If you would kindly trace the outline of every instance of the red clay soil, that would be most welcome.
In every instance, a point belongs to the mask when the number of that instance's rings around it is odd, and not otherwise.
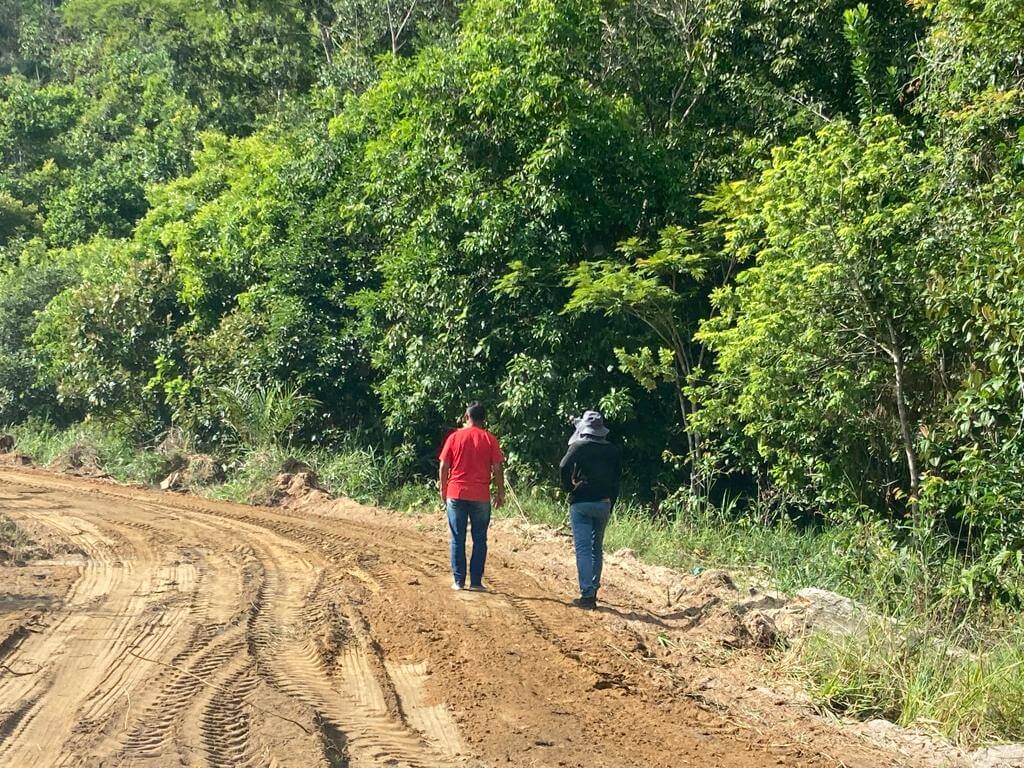
[[[648,569],[621,558],[608,565],[607,606],[594,613],[571,608],[572,570],[565,540],[528,526],[496,524],[488,568],[489,594],[451,591],[444,526],[338,501],[285,510],[228,504],[19,468],[0,468],[0,511],[62,556],[0,569],[1,617],[0,652],[0,766],[504,766],[757,768],[915,765],[777,693],[758,674],[764,651],[745,648],[718,595],[730,585],[695,579],[674,594]],[[25,595],[25,579],[47,583],[37,594]]]

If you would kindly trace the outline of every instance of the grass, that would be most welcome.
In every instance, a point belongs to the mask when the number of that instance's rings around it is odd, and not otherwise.
[[[88,468],[103,472],[120,482],[156,483],[161,479],[165,469],[163,459],[153,451],[134,445],[126,436],[93,422],[82,423],[63,430],[43,421],[31,420],[5,430],[15,437],[17,451],[31,457],[35,463],[46,466],[79,463]]]
[[[890,619],[873,622],[862,632],[848,636],[813,635],[776,659],[786,674],[802,679],[823,708],[860,718],[880,718],[937,732],[965,745],[1024,739],[1024,614],[982,605],[951,615],[943,591],[963,572],[936,559],[944,543],[926,538],[912,544],[884,521],[854,520],[821,527],[801,526],[784,517],[739,512],[728,502],[718,507],[683,497],[662,504],[660,518],[627,499],[618,505],[606,534],[607,550],[629,549],[644,561],[686,570],[724,567],[744,582],[791,592],[809,586],[830,589],[853,598]],[[415,515],[438,511],[439,503],[434,485],[425,479],[409,481],[408,459],[357,445],[330,451],[271,446],[241,451],[226,463],[226,477],[220,482],[191,489],[213,498],[252,503],[267,502],[283,465],[297,461],[310,467],[330,492]],[[62,431],[36,421],[11,429],[20,450],[41,464],[64,463],[74,454],[121,481],[155,483],[166,470],[166,456],[133,446],[125,436],[90,423]],[[509,503],[498,513],[557,528],[567,525],[567,504],[549,490],[538,488],[509,493]],[[0,520],[0,543],[6,529]]]
[[[783,666],[796,676],[804,679],[815,698],[828,709],[862,719],[882,718],[903,725],[937,732],[965,746],[998,741],[1024,741],[1024,628],[1019,617],[1007,617],[990,626],[954,627],[936,617],[919,619],[914,630],[888,621],[871,622],[853,636],[813,635],[783,659]]]

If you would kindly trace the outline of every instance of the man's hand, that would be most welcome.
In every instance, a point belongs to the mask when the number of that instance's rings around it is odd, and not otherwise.
[[[499,509],[504,506],[505,502],[505,495],[504,490],[498,490],[494,496],[494,508]]]

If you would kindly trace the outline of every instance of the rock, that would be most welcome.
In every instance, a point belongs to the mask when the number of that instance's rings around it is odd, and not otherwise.
[[[637,558],[635,551],[629,548],[622,548],[613,553],[615,557],[625,560],[636,560]]]
[[[13,436],[9,434],[0,434],[0,453],[4,453],[4,454],[13,452],[15,444],[15,440]]]
[[[782,608],[769,612],[779,630],[784,636],[793,638],[811,631],[823,631],[835,634],[849,634],[856,631],[874,616],[868,610],[851,599],[830,591],[816,588],[807,588],[797,592],[793,599]]]
[[[968,758],[971,768],[1024,768],[1024,744],[1018,743],[991,747],[977,750],[969,754]]]

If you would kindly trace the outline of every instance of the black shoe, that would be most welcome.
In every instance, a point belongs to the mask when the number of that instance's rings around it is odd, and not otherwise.
[[[573,606],[583,609],[592,610],[597,608],[597,600],[595,596],[587,597],[586,596],[577,598],[572,601]]]

